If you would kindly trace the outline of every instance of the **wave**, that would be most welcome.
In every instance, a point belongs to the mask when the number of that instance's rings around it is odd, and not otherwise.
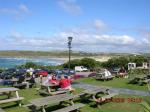
[[[16,67],[14,66],[25,64],[27,62],[31,62],[36,63],[40,65],[46,65],[44,66],[51,65],[59,65],[64,63],[66,61],[64,61],[60,59],[61,60],[57,59],[53,59],[47,58],[49,59],[45,58],[19,58],[8,57],[4,58],[0,58],[0,66],[1,68],[6,67],[4,68]]]

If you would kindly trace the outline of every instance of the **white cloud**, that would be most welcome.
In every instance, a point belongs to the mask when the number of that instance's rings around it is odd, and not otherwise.
[[[0,14],[10,14],[14,16],[14,17],[18,19],[19,18],[23,15],[29,13],[30,12],[28,7],[24,4],[19,4],[21,5],[17,5],[19,6],[15,8],[0,8]]]
[[[142,36],[141,40],[141,44],[140,42],[141,46],[143,46],[141,50],[146,49],[148,49],[150,52],[150,29],[140,28],[139,30],[138,28],[138,32],[140,36],[141,38]]]
[[[19,7],[20,11],[27,13],[29,12],[29,10],[27,6],[23,4],[20,4]]]
[[[9,14],[18,14],[20,12],[18,10],[11,8],[1,8],[0,11],[0,13]]]
[[[143,43],[144,43],[150,46],[150,39],[146,38],[144,38],[142,39]]]
[[[51,36],[44,36],[36,37],[24,35],[16,31],[12,31],[8,37],[8,38],[2,40],[2,41],[5,45],[3,46],[12,46],[12,48],[19,48],[25,50],[67,50],[67,37],[72,36],[73,38],[72,45],[72,49],[75,50],[81,51],[96,52],[150,52],[150,42],[148,34],[150,33],[143,33],[145,34],[145,38],[144,35],[142,38],[138,39],[135,37],[131,36],[127,34],[117,35],[113,34],[115,35],[104,33],[99,33],[98,34],[99,30],[96,30],[93,26],[93,24],[89,24],[92,26],[90,28],[90,25],[87,29],[85,28],[80,27],[69,29],[68,31],[68,29],[58,32],[55,34]]]
[[[93,22],[93,26],[97,29],[101,29],[99,30],[106,28],[106,25],[102,20],[98,19]]]
[[[115,35],[94,35],[95,39],[98,39],[96,40],[102,43],[112,44],[123,45],[129,45],[134,43],[135,41],[136,40],[132,37],[127,35],[119,35],[121,36]]]
[[[135,39],[133,37],[126,35],[119,35],[121,36],[115,35],[102,35],[87,33],[77,34],[73,32],[61,32],[52,37],[47,37],[43,38],[39,37],[38,38],[32,37],[28,37],[22,36],[20,33],[16,32],[15,31],[11,37],[10,35],[11,39],[7,39],[7,43],[12,45],[15,46],[23,47],[27,49],[34,50],[37,48],[45,50],[54,50],[56,49],[63,50],[67,49],[67,37],[72,35],[73,39],[72,43],[74,51],[75,50],[86,51],[92,52],[101,51],[108,51],[106,52],[113,51],[131,51],[132,49],[135,50],[134,48],[136,43]]]
[[[23,37],[22,36],[19,32],[13,31],[10,33],[10,36],[12,39],[19,40]]]
[[[80,6],[78,4],[77,6],[76,0],[59,0],[58,3],[59,6],[64,10],[69,13],[73,15],[78,15],[82,14],[82,10]]]

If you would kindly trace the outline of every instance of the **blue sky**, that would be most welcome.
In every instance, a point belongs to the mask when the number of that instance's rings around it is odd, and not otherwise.
[[[0,0],[0,50],[63,50],[67,50],[67,44],[66,46],[68,36],[73,36],[72,46],[74,51],[100,52],[150,52],[150,0]]]

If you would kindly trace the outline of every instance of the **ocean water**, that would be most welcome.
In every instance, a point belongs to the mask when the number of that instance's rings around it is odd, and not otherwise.
[[[27,62],[33,62],[40,65],[59,65],[64,63],[64,61],[60,59],[53,59],[39,58],[31,58],[33,59],[29,58],[0,58],[0,68],[12,68],[18,65],[21,65],[26,63]]]

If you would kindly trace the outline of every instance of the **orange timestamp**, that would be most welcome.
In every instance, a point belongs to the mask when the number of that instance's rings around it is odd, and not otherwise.
[[[109,102],[122,103],[126,102],[131,103],[131,102],[134,103],[140,103],[142,100],[142,98],[136,98],[132,97],[126,98],[121,98],[120,97],[116,98],[106,99],[105,102]]]

